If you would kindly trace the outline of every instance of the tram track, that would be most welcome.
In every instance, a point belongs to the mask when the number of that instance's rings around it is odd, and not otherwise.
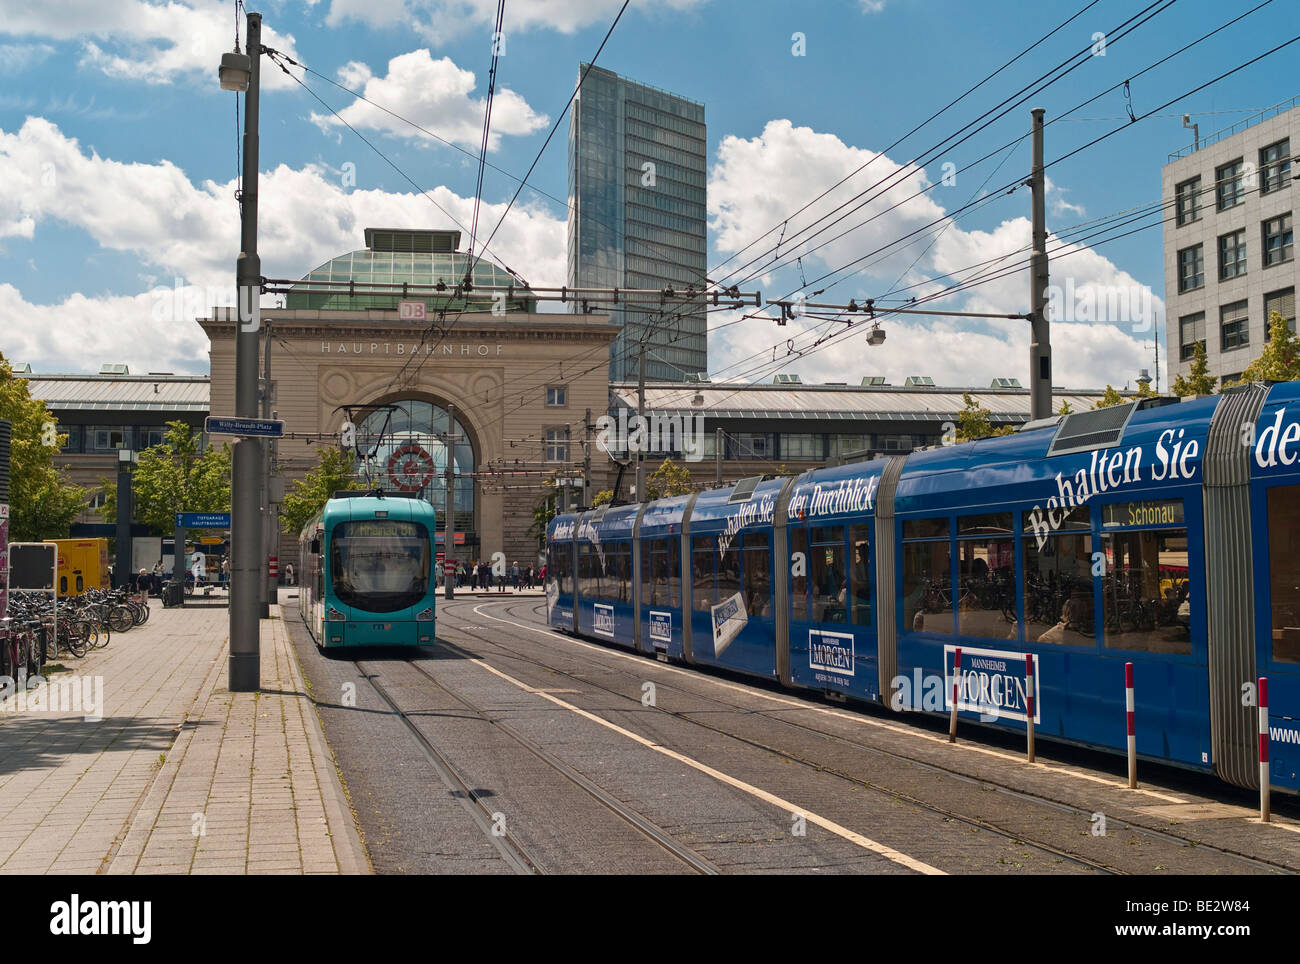
[[[416,661],[408,659],[402,662],[464,708],[523,748],[655,844],[698,874],[719,875],[719,869],[706,858],[675,840],[670,834],[618,800],[584,775],[504,721],[449,687]],[[544,873],[539,862],[531,857],[519,842],[507,833],[503,835],[493,831],[489,825],[495,816],[478,793],[472,789],[448,758],[432,743],[360,661],[353,661],[359,671],[414,734],[427,754],[437,761],[436,769],[447,777],[476,805],[482,816],[487,817],[489,824],[477,821],[495,839],[507,839],[512,853],[526,865],[529,873]]]
[[[831,733],[820,728],[772,714],[713,695],[707,695],[666,681],[655,684],[694,699],[705,700],[738,712],[760,714],[765,720],[798,730],[843,747],[872,754],[985,789],[990,789],[1022,802],[1029,803],[1080,817],[1085,823],[1093,818],[1092,810],[1033,794],[986,778],[976,777],[942,765],[918,760],[898,752]],[[824,772],[960,822],[1045,851],[1103,873],[1123,875],[1126,871],[1059,848],[974,816],[953,811],[894,788],[872,784],[828,766],[694,718],[689,712],[664,711],[679,719],[775,755],[797,765]],[[1111,827],[1184,848],[1214,853],[1264,872],[1294,874],[1292,867],[1113,817]],[[512,658],[527,662],[624,699],[639,701],[602,684],[543,663],[469,629],[457,629],[495,648]],[[545,604],[506,602],[505,611],[514,618],[530,618],[516,611],[514,607],[529,606],[532,618],[537,616]],[[630,650],[602,647],[614,655],[638,657],[657,667],[664,664]],[[600,669],[640,682],[640,675],[602,663]],[[574,638],[574,642],[600,647],[599,643]],[[544,625],[533,628],[546,632],[551,628]]]
[[[461,804],[488,838],[503,860],[516,874],[535,875],[543,873],[540,865],[509,832],[499,832],[494,829],[494,811],[485,803],[484,799],[463,777],[447,757],[434,745],[390,695],[387,690],[360,661],[353,661],[359,673],[411,734],[429,762],[448,790]]]
[[[667,714],[681,721],[731,739],[799,766],[840,779],[856,787],[930,813],[939,817],[990,833],[1018,846],[1030,847],[1081,867],[1106,875],[1125,874],[1122,870],[1000,827],[988,821],[934,804],[907,792],[866,781],[835,767],[825,765],[763,742],[740,735],[729,729],[707,723],[686,712],[664,710]],[[471,629],[452,627],[493,647],[508,658],[524,662],[617,697],[640,704],[639,700],[585,677],[572,674],[513,650]],[[664,683],[671,690],[744,712],[753,712],[750,708],[688,691]],[[811,733],[857,749],[873,750],[809,727],[800,727]],[[614,667],[602,666],[602,669],[641,682],[637,675]],[[764,714],[764,718],[772,722],[789,723]]]

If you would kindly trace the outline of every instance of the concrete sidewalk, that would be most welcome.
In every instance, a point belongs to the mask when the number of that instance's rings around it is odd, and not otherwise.
[[[78,661],[64,654],[59,660],[71,673],[52,673],[54,684],[76,677],[103,685],[102,720],[87,719],[81,708],[52,711],[39,707],[19,707],[14,696],[0,704],[0,873],[369,873],[369,867],[352,815],[282,622],[294,614],[272,606],[273,619],[261,621],[262,693],[233,695],[226,689],[228,614],[224,607],[164,610],[154,601],[152,619]]]

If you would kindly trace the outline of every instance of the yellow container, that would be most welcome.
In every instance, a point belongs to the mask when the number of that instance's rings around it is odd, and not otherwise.
[[[90,588],[109,588],[109,576],[108,540],[104,538],[81,539],[45,540],[58,547],[56,582],[59,597],[77,596]]]

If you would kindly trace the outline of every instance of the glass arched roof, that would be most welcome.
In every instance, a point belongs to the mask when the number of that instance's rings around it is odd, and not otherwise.
[[[333,258],[310,272],[303,280],[338,283],[359,282],[382,284],[446,284],[448,289],[444,296],[430,291],[384,294],[365,289],[354,289],[355,293],[337,288],[294,286],[287,295],[286,307],[331,310],[355,310],[369,308],[396,309],[398,301],[425,301],[431,315],[438,310],[490,309],[492,300],[492,291],[473,292],[468,298],[452,298],[454,288],[464,280],[471,256],[464,252],[419,252],[361,249]],[[474,267],[473,286],[478,289],[519,284],[505,269],[481,256]],[[508,301],[508,311],[536,311],[536,300],[526,296],[527,289],[517,289],[521,292]]]

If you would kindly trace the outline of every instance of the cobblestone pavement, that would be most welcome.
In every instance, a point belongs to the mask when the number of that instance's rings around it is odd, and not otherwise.
[[[66,700],[53,709],[21,704],[17,695],[0,703],[0,873],[361,873],[369,869],[346,799],[285,632],[278,606],[261,625],[261,693],[232,695],[226,688],[228,613],[224,607],[202,606],[165,610],[155,601],[151,619],[79,661],[64,654],[51,673],[51,693],[75,680],[102,694],[101,719],[88,719],[83,707]]]

